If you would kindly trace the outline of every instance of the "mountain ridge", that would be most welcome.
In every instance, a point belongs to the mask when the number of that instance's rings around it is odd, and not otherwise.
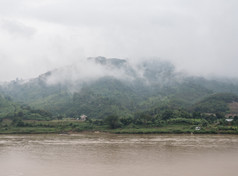
[[[166,61],[150,60],[133,65],[126,60],[114,58],[97,57],[93,58],[91,57],[81,63],[47,72],[37,77],[26,82],[21,80],[17,80],[0,87],[1,94],[9,96],[15,101],[24,103],[36,108],[46,110],[56,115],[60,114],[64,116],[77,118],[82,114],[86,114],[90,117],[95,118],[102,118],[111,114],[117,114],[121,116],[133,116],[134,113],[146,111],[160,106],[164,104],[169,107],[173,106],[179,108],[190,108],[204,98],[216,93],[234,93],[238,96],[238,84],[231,82],[226,83],[216,80],[209,80],[204,78],[185,75],[176,71],[174,65]]]

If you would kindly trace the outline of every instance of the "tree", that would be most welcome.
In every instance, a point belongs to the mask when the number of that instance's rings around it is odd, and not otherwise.
[[[121,118],[120,121],[123,125],[128,125],[132,123],[133,121],[134,120],[130,117],[123,117],[125,118]]]
[[[201,113],[199,112],[194,111],[192,114],[192,117],[195,118],[201,118]]]
[[[18,117],[23,117],[24,113],[21,111],[20,110],[17,114]]]
[[[238,116],[235,116],[234,119],[234,121],[238,121]]]
[[[223,114],[219,112],[217,112],[216,115],[217,119],[223,119],[225,117],[224,114]]]
[[[25,125],[23,121],[21,121],[23,120],[18,117],[14,117],[11,123],[13,126],[22,127]]]
[[[172,116],[174,115],[172,110],[166,110],[162,115],[162,120],[167,120],[174,117]]]
[[[144,126],[145,124],[146,126],[149,122],[153,123],[152,122],[153,117],[152,116],[148,114],[142,113],[139,118]]]
[[[119,117],[116,115],[111,115],[107,117],[104,119],[104,122],[108,125],[109,125],[110,128],[113,129],[117,128],[121,126],[121,124],[119,120]]]

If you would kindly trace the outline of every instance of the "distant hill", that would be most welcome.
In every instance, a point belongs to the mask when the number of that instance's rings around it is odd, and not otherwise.
[[[31,107],[25,104],[17,103],[13,102],[11,98],[9,97],[5,97],[1,95],[0,96],[0,120],[3,119],[7,118],[8,119],[14,119],[18,118],[32,120],[43,120],[50,119],[52,116],[52,114],[44,110],[31,108]]]
[[[15,104],[11,101],[10,97],[7,97],[7,98],[1,95],[0,96],[0,118],[7,116],[8,114],[14,112],[15,110]]]
[[[53,70],[27,81],[23,80],[16,80],[0,86],[0,93],[18,103],[25,104],[35,109],[42,109],[53,114],[53,116],[79,117],[81,114],[85,114],[89,117],[94,118],[101,118],[113,114],[126,117],[132,116],[136,113],[146,111],[152,109],[158,109],[164,107],[177,109],[181,108],[189,110],[194,110],[203,112],[228,111],[227,104],[237,100],[238,90],[238,83],[230,81],[209,80],[199,77],[194,77],[177,72],[175,68],[171,63],[164,61],[150,60],[134,64],[122,59],[99,57],[94,58],[89,58],[83,62],[77,63],[73,65]]]
[[[235,106],[234,106],[238,101],[238,96],[234,94],[230,93],[216,93],[205,98],[201,101],[197,103],[193,106],[193,110],[200,112],[214,113],[221,112],[227,112],[227,113],[231,111],[233,112],[238,110],[234,109],[237,107]],[[233,107],[232,109],[232,105],[233,103]]]

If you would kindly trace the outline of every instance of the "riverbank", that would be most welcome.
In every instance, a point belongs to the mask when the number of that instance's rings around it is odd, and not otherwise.
[[[0,134],[50,134],[48,133],[57,134],[66,134],[88,132],[102,132],[118,134],[238,134],[238,130],[237,126],[225,125],[227,126],[221,125],[213,125],[202,127],[194,125],[182,124],[175,124],[165,125],[158,127],[131,125],[120,127],[121,128],[111,129],[106,125],[93,124],[89,122],[85,122],[74,120],[63,120],[41,121],[31,121],[24,121],[19,125],[13,125],[11,121],[5,121],[1,123],[0,130]]]

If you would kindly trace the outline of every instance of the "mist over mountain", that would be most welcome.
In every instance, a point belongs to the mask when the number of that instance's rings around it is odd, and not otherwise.
[[[190,76],[181,72],[176,71],[174,65],[169,62],[157,59],[151,60],[145,60],[140,62],[134,63],[126,60],[114,58],[96,57],[92,57],[72,65],[56,69],[43,74],[36,78],[31,79],[27,81],[23,80],[17,80],[1,85],[0,91],[2,95],[10,97],[14,101],[29,105],[35,108],[40,108],[55,114],[59,114],[71,117],[77,117],[82,114],[86,114],[90,117],[97,118],[102,118],[111,114],[117,114],[121,116],[131,116],[135,113],[149,110],[155,108],[186,108],[188,109],[206,97],[215,93],[224,92],[238,94],[238,84],[233,80],[213,80],[200,77]]]
[[[78,1],[72,0],[63,0],[37,1],[21,0],[19,1],[0,2],[0,58],[1,62],[0,69],[0,81],[8,81],[17,78],[28,79],[40,74],[72,63],[89,56],[96,56],[100,55],[109,57],[126,58],[137,60],[144,57],[151,57],[158,56],[164,59],[172,61],[178,69],[182,69],[194,74],[233,77],[237,77],[238,54],[237,50],[238,40],[238,13],[237,11],[238,1],[232,0],[228,2],[224,0],[208,1],[203,0],[199,1],[177,0],[164,1],[146,0],[140,0],[136,3],[131,0],[123,1],[99,0]]]

